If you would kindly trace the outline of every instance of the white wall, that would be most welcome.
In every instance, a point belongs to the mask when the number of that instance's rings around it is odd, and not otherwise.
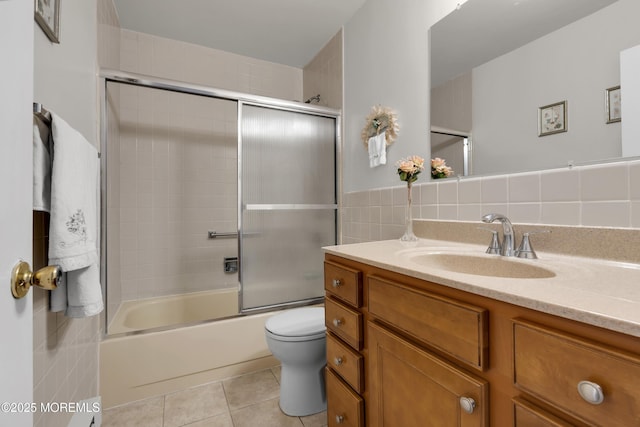
[[[89,141],[98,147],[97,90],[97,0],[66,0],[61,4],[60,33],[60,44],[53,44],[36,24],[34,28],[34,68],[34,100],[41,103],[47,108],[56,113],[85,136]]]
[[[636,0],[621,0],[575,23],[561,29],[473,70],[473,109],[474,173],[480,174],[535,170],[565,165],[571,160],[578,162],[619,157],[621,153],[621,123],[606,124],[604,106],[605,89],[620,84],[619,51],[640,43],[640,32],[637,28],[637,18],[640,14],[640,3]],[[568,132],[538,138],[537,117],[538,107],[568,100]]]
[[[428,30],[431,25],[454,9],[458,1],[452,0],[434,0],[429,2],[420,0],[368,0],[344,27],[344,85],[345,89],[343,151],[344,191],[347,192],[400,184],[394,163],[401,158],[415,154],[429,158],[429,67]],[[398,139],[388,151],[386,165],[370,169],[367,152],[360,138],[360,132],[372,107],[378,104],[389,107],[396,111],[400,128]]]

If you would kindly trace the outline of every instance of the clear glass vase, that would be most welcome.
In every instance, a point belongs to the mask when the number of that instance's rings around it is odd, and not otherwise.
[[[407,242],[417,241],[418,237],[414,234],[413,230],[412,207],[412,187],[411,182],[408,182],[407,187],[407,203],[406,216],[405,231],[400,240]]]

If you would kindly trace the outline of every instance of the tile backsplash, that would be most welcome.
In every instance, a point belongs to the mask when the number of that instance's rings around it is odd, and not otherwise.
[[[640,160],[628,161],[524,173],[482,177],[474,177],[417,183],[413,189],[413,218],[461,221],[480,221],[481,215],[491,212],[499,212],[509,216],[512,222],[520,223],[597,227],[640,228]],[[343,243],[351,243],[396,238],[401,235],[404,227],[406,203],[406,186],[399,186],[344,194],[342,217]]]

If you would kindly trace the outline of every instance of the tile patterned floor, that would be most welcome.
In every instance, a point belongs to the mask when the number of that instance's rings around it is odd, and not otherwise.
[[[277,367],[164,395],[123,405],[105,410],[103,414],[102,427],[256,427],[327,427],[326,412],[305,417],[291,417],[282,413],[278,405],[280,368]]]

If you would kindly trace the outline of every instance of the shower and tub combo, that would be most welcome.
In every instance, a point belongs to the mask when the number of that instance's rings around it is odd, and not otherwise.
[[[302,103],[285,101],[116,71],[103,70],[102,123],[102,263],[107,305],[106,334],[101,344],[101,394],[106,407],[279,364],[266,344],[265,323],[279,310],[322,304],[324,295],[321,247],[337,243],[337,163],[340,132],[339,111]]]

